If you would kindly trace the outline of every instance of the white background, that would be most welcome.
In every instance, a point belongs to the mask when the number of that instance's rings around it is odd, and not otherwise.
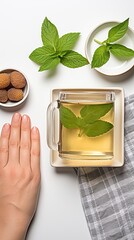
[[[84,0],[80,1],[76,0],[25,0],[21,1],[17,0],[1,0],[0,9],[0,70],[8,68],[14,68],[23,72],[27,77],[30,83],[30,94],[24,106],[19,110],[22,114],[26,113],[32,118],[32,124],[39,127],[41,134],[41,163],[42,181],[40,198],[37,213],[28,233],[27,240],[80,240],[90,240],[90,236],[82,207],[80,198],[78,180],[73,169],[55,169],[50,166],[49,157],[49,150],[46,141],[46,113],[47,107],[50,101],[50,93],[53,88],[78,88],[107,87],[124,87],[126,96],[133,93],[134,72],[133,69],[128,73],[118,78],[112,78],[98,74],[95,70],[91,70],[89,65],[78,69],[69,69],[60,64],[54,76],[47,72],[38,73],[38,66],[29,60],[28,56],[34,49],[42,45],[41,38],[41,25],[45,17],[46,17],[57,26],[60,35],[70,32],[81,32],[81,36],[75,48],[75,50],[84,55],[85,53],[84,48],[85,42],[89,32],[95,27],[105,21],[115,20],[116,21],[123,21],[129,17],[130,21],[129,26],[134,27],[133,0],[124,1],[120,0],[97,0]],[[6,122],[10,122],[13,112],[0,109],[0,128]]]

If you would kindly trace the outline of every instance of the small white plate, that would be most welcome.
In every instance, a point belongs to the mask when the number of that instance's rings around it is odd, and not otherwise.
[[[99,47],[99,43],[98,45],[94,40],[95,39],[99,40],[101,42],[107,39],[108,35],[108,31],[113,27],[118,24],[120,23],[118,22],[113,21],[109,22],[106,22],[100,25],[96,28],[88,35],[85,46],[85,50],[88,61],[91,63],[94,51]],[[100,68],[96,68],[97,71],[106,75],[113,76],[122,74],[126,72],[134,66],[134,58],[127,60],[126,61],[117,59],[116,57],[111,54],[110,53],[110,58],[108,62],[101,67]],[[124,45],[129,48],[134,49],[134,31],[130,28],[128,28],[128,30],[124,37],[117,41],[115,42]]]

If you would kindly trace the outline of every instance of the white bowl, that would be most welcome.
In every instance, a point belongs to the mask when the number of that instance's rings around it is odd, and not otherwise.
[[[23,74],[25,78],[26,80],[26,85],[23,89],[23,99],[19,100],[21,101],[15,102],[9,101],[9,100],[5,103],[0,103],[0,107],[10,109],[14,108],[19,106],[19,107],[24,103],[28,96],[29,92],[29,82],[26,77],[25,74],[24,75],[20,70],[16,69],[5,69],[1,71],[0,72],[1,73],[11,73],[13,71],[17,71]]]
[[[101,42],[107,39],[108,35],[108,31],[113,27],[119,23],[120,22],[111,21],[109,22],[105,22],[100,25],[90,32],[87,38],[85,46],[85,53],[88,60],[91,63],[94,51],[100,46],[100,45],[95,42],[94,39],[96,39],[100,41]],[[103,74],[111,76],[118,75],[122,74],[126,72],[134,66],[134,58],[129,59],[124,61],[125,60],[120,60],[111,54],[110,53],[110,58],[107,63],[100,67],[99,68],[95,68],[97,71]],[[121,44],[124,45],[129,48],[134,49],[134,31],[130,28],[128,28],[128,30],[124,37],[117,41]]]

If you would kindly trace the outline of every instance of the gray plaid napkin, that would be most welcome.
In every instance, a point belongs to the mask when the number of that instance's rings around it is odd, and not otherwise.
[[[85,214],[92,239],[93,240],[134,240],[134,94],[125,99],[125,163],[123,167],[117,168],[78,168],[78,174],[81,196],[82,203]]]

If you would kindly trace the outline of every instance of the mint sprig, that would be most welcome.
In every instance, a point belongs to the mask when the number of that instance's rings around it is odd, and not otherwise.
[[[113,128],[113,124],[109,123],[111,122],[103,121],[101,118],[107,114],[112,108],[113,107],[113,103],[109,103],[107,104],[103,104],[87,105],[83,106],[80,111],[80,116],[76,116],[70,109],[65,107],[62,104],[60,107],[60,119],[61,123],[65,128],[72,129],[79,129],[79,133],[78,135],[79,137],[83,135],[84,134],[88,136],[89,137],[96,137],[108,132],[109,131]]]
[[[93,55],[93,57],[91,63],[91,68],[98,68],[104,65],[110,58],[110,54],[112,54],[116,57],[123,60],[127,60],[134,57],[134,50],[126,47],[126,46],[120,44],[116,44],[115,42],[122,38],[127,32],[128,28],[129,20],[129,18],[124,21],[111,28],[108,32],[108,36],[107,39],[101,42],[100,41],[95,39],[95,43],[96,41],[101,46],[96,49]]]
[[[43,46],[36,49],[30,54],[29,58],[37,64],[40,65],[39,71],[42,71],[52,69],[56,67],[59,63],[61,63],[65,66],[69,67],[70,68],[77,68],[89,64],[88,60],[80,54],[72,50],[72,49],[75,45],[79,37],[80,33],[76,32],[74,32],[68,33],[60,37],[58,31],[56,27],[53,23],[49,21],[47,17],[43,21],[41,29],[41,35]]]

